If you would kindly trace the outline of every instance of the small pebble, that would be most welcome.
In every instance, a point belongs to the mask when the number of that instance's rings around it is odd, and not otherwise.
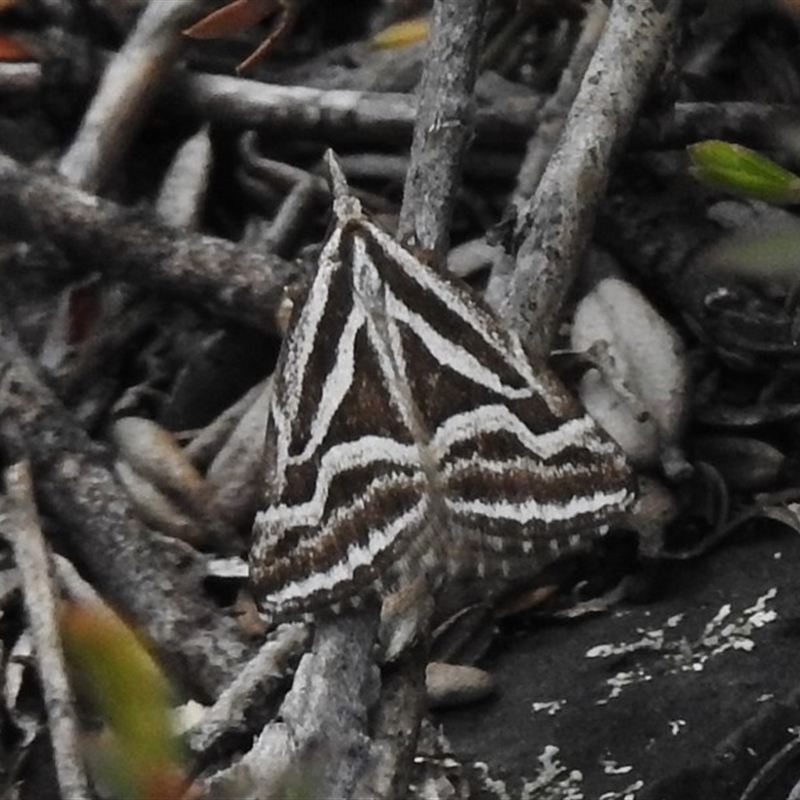
[[[429,708],[445,708],[466,705],[486,698],[496,693],[496,684],[493,677],[487,672],[475,667],[449,664],[441,662],[430,662],[426,669],[426,689]]]

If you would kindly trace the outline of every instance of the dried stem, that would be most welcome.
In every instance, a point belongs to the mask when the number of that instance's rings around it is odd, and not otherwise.
[[[475,119],[474,88],[486,0],[438,0],[434,3],[427,57],[419,91],[419,106],[397,235],[401,241],[408,240],[432,254],[435,260],[443,262],[448,249],[450,223],[465,152],[471,138]]]
[[[484,0],[436,0],[425,66],[420,88],[419,108],[399,225],[398,238],[408,237],[443,261],[448,249],[450,221],[465,152],[471,137],[474,121],[473,93],[485,6]],[[379,701],[373,714],[371,757],[359,781],[357,796],[386,798],[406,796],[412,761],[416,751],[419,728],[425,708],[424,673],[427,652],[426,631],[420,631],[420,640],[410,647],[390,669],[385,668]]]
[[[500,309],[501,315],[520,332],[535,357],[543,358],[549,353],[563,300],[573,280],[593,225],[597,205],[605,193],[613,158],[633,125],[634,117],[657,68],[663,60],[667,44],[674,32],[680,0],[629,0],[623,3],[614,3],[599,45],[590,63],[571,111],[561,140],[530,202],[519,209],[516,236],[522,243],[517,254],[516,268]]]
[[[333,145],[338,142],[373,141],[383,145],[408,143],[416,118],[417,102],[412,95],[394,92],[381,93],[352,90],[326,90],[303,86],[279,86],[231,77],[203,74],[191,75],[185,74],[177,78],[167,89],[166,100],[195,112],[204,118],[225,125],[319,138]],[[502,98],[475,110],[475,133],[478,140],[489,141],[497,146],[510,142],[522,143],[528,139],[541,103],[538,96],[530,99]]]
[[[527,201],[534,192],[565,126],[568,113],[572,107],[584,76],[608,17],[608,6],[601,0],[593,0],[583,24],[581,36],[576,43],[569,63],[562,73],[557,90],[545,103],[539,115],[540,122],[535,135],[529,142],[524,161],[520,168],[515,192],[510,203],[518,207]]]
[[[197,14],[197,0],[150,0],[127,42],[111,60],[74,142],[60,162],[60,171],[68,181],[87,191],[96,192],[100,190],[119,165],[142,121],[153,105],[179,53],[183,39],[181,32]]]
[[[93,796],[84,769],[80,751],[79,728],[58,629],[57,614],[58,597],[53,582],[49,554],[39,525],[28,461],[20,461],[5,470],[6,487],[11,506],[10,512],[0,514],[0,520],[5,534],[11,541],[16,563],[21,575],[25,606],[33,638],[39,676],[42,685],[57,777],[62,797],[78,800],[88,799]]]
[[[307,625],[294,623],[281,626],[270,636],[257,653],[241,670],[235,679],[225,690],[214,705],[206,711],[201,721],[188,731],[187,743],[193,755],[204,760],[214,757],[226,749],[226,740],[238,744],[242,736],[252,736],[259,732],[259,719],[264,720],[265,715],[274,710],[272,705],[278,692],[290,675],[290,671],[310,642],[310,634]]]
[[[276,85],[231,76],[177,71],[165,85],[162,101],[165,109],[189,111],[206,120],[229,128],[254,129],[272,133],[318,138],[332,145],[341,142],[374,142],[383,146],[409,143],[416,119],[417,101],[413,95],[394,91],[386,92]],[[534,96],[529,98],[499,97],[475,109],[475,136],[478,141],[499,147],[513,143],[520,145],[529,139],[541,105],[540,97]],[[42,81],[40,65],[0,65],[0,93],[33,93],[41,88]]]
[[[204,788],[211,797],[235,791],[239,796],[261,796],[274,797],[300,795],[321,800],[336,797],[353,797],[356,783],[370,755],[370,743],[367,733],[369,708],[377,688],[377,671],[371,657],[377,626],[377,613],[352,612],[318,620],[312,650],[302,658],[291,690],[287,695],[278,714],[280,721],[267,725],[250,750],[238,763],[208,780]],[[377,796],[358,794],[359,797]]]

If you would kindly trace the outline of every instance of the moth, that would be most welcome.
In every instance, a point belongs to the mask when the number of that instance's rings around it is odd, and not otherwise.
[[[256,517],[250,560],[251,582],[264,614],[275,619],[359,600],[366,595],[400,589],[423,574],[439,578],[468,568],[481,575],[493,569],[508,570],[520,558],[537,566],[582,541],[583,533],[620,513],[633,498],[632,474],[619,448],[581,408],[546,365],[531,363],[520,340],[466,284],[429,268],[364,215],[329,150],[335,224],[319,256],[318,269],[306,299],[289,327],[275,373],[267,426],[265,504]]]

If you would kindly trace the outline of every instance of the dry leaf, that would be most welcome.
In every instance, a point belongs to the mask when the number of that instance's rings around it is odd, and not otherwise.
[[[587,371],[580,386],[581,399],[588,411],[619,443],[633,463],[640,466],[654,466],[660,459],[667,470],[667,458],[673,458],[683,431],[688,401],[688,370],[681,340],[639,290],[619,278],[606,278],[598,283],[581,301],[575,313],[572,331],[572,346],[574,350],[593,354],[598,368]],[[684,463],[676,457],[676,463]]]
[[[402,47],[422,41],[427,37],[429,29],[429,20],[427,16],[417,17],[390,25],[373,36],[371,43],[374,47],[390,49]]]
[[[245,31],[253,27],[268,16],[278,10],[280,0],[234,0],[208,15],[184,31],[184,34],[192,38],[203,39],[214,39],[228,37]]]
[[[242,32],[254,26],[271,15],[278,15],[267,36],[253,53],[237,66],[237,72],[242,72],[264,57],[274,45],[290,32],[299,12],[299,0],[234,0],[226,5],[202,19],[197,23],[184,31],[184,34],[193,38],[204,39],[220,38]]]
[[[37,59],[30,49],[17,40],[5,34],[0,33],[0,61],[36,61]]]

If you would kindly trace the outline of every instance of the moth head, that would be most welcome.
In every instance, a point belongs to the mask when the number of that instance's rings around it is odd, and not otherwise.
[[[332,149],[328,149],[325,154],[324,160],[329,173],[329,180],[333,201],[333,211],[338,223],[342,224],[352,219],[357,219],[363,216],[360,201],[351,195],[348,184],[343,171]]]

